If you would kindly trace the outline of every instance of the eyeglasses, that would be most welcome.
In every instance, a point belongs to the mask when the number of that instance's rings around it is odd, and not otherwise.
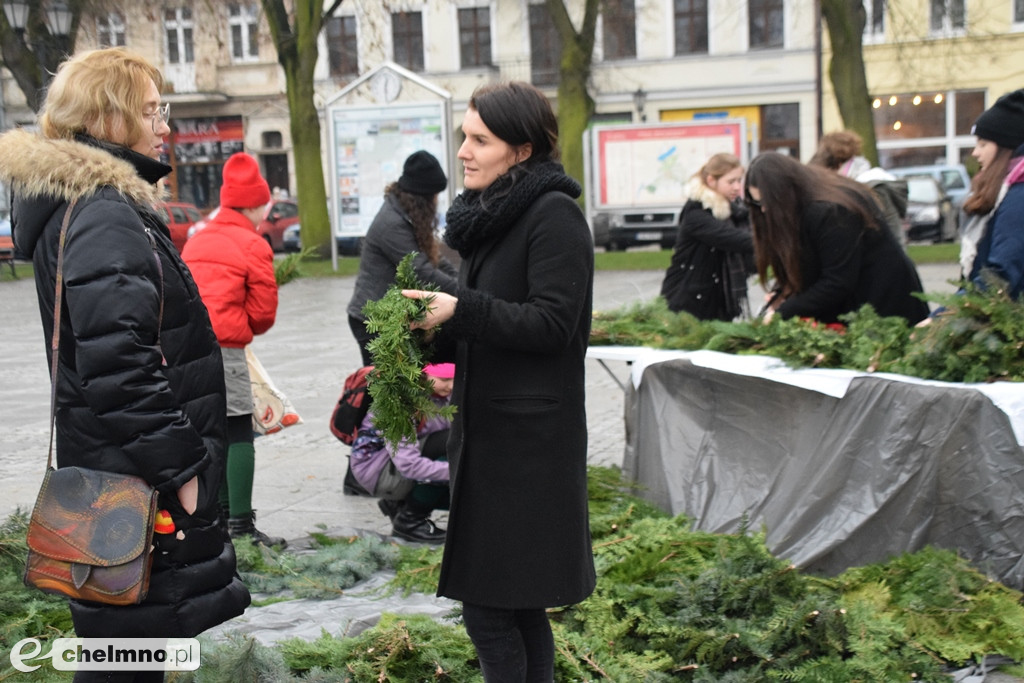
[[[149,114],[144,114],[143,118],[151,119],[152,129],[155,135],[158,131],[158,127],[161,122],[165,124],[169,122],[170,103],[163,103],[153,112]]]
[[[748,195],[744,199],[746,205],[750,208],[756,208],[763,209],[763,205],[761,200],[756,200],[752,197]]]

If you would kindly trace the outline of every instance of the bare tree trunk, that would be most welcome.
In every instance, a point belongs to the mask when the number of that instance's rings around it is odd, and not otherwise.
[[[868,89],[863,56],[863,32],[866,22],[866,14],[861,0],[820,0],[823,16],[829,32],[832,54],[829,66],[829,73],[841,117],[846,128],[859,134],[863,142],[863,155],[874,165],[878,164],[877,144],[874,126],[870,94]]]
[[[601,4],[600,0],[586,0],[584,17],[581,28],[577,33],[571,21],[563,0],[547,0],[547,6],[562,40],[562,53],[560,63],[560,78],[558,88],[557,112],[559,124],[559,140],[563,164],[568,175],[583,183],[584,160],[583,155],[583,135],[595,110],[595,104],[588,90],[595,40],[597,18]],[[579,201],[583,203],[582,195]]]
[[[283,0],[261,0],[277,51],[279,61],[285,73],[296,181],[296,198],[299,211],[302,245],[317,248],[317,253],[324,258],[330,256],[330,242],[332,238],[328,213],[325,181],[323,172],[320,121],[314,99],[314,70],[318,55],[317,39],[327,17],[331,16],[343,0],[336,0],[324,11],[322,2],[315,0],[294,0],[294,26],[290,21]]]

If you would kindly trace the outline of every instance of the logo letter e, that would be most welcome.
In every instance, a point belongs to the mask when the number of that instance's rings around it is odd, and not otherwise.
[[[22,672],[31,672],[39,668],[41,665],[34,665],[30,666],[23,663],[24,661],[36,658],[40,653],[42,648],[39,640],[34,638],[27,638],[19,641],[14,645],[10,653],[10,660],[13,667]],[[34,646],[27,654],[22,651],[24,646],[30,643]]]

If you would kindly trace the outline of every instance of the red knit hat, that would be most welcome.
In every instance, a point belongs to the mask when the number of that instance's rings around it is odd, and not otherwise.
[[[220,190],[220,205],[230,208],[253,208],[263,206],[271,200],[271,194],[268,184],[260,174],[258,162],[251,156],[243,152],[239,152],[232,155],[223,166],[223,183]]]

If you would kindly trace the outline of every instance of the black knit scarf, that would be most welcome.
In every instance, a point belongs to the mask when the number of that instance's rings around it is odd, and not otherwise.
[[[552,191],[560,191],[576,199],[582,192],[578,182],[566,174],[560,163],[545,160],[526,169],[519,168],[501,176],[484,191],[467,190],[456,197],[446,214],[445,242],[465,258],[481,244],[505,233],[542,194]]]

